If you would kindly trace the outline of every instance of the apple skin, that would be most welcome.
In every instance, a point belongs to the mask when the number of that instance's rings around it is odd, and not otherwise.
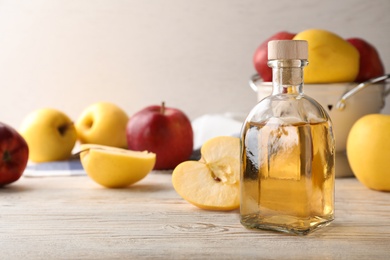
[[[272,40],[291,40],[296,34],[285,31],[281,31],[273,35],[262,43],[261,44],[256,50],[253,57],[253,62],[255,69],[260,76],[263,80],[264,82],[268,82],[272,81],[272,69],[267,65],[268,59],[268,42]]]
[[[48,108],[42,108],[33,111],[25,117],[19,129],[19,132],[26,141],[29,147],[29,160],[36,163],[53,161],[66,160],[69,158],[77,140],[77,132],[71,119],[64,113],[56,109]]]
[[[13,128],[3,123],[0,123],[0,187],[1,187],[16,181],[21,177],[26,167],[28,160],[29,151],[28,146],[26,142],[22,136]]]
[[[80,115],[75,125],[80,143],[85,144],[97,144],[116,147],[119,148],[127,148],[126,131],[126,126],[129,118],[126,112],[121,108],[113,103],[107,102],[97,102],[87,107]]]
[[[389,133],[390,129],[390,115],[384,114],[370,114],[362,117],[355,122],[348,135],[346,148],[348,161],[355,176],[360,182],[370,189],[390,192],[390,176],[389,172],[390,164],[390,148],[390,137]]]
[[[357,82],[363,82],[376,77],[384,75],[384,67],[378,52],[374,46],[365,40],[360,38],[348,38],[347,41],[357,48],[359,52],[360,56],[359,65],[359,72],[355,80]]]
[[[128,149],[136,151],[148,151],[156,154],[156,163],[154,167],[155,170],[166,170],[175,168],[180,163],[189,159],[193,150],[193,131],[191,123],[187,116],[180,109],[166,107],[164,103],[160,106],[151,106],[147,107],[133,115],[126,126]]]
[[[152,153],[134,151],[130,151],[126,149],[118,148],[110,146],[106,146],[93,144],[82,144],[80,147],[80,158],[83,168],[91,179],[97,183],[107,188],[124,188],[141,180],[152,170],[156,160],[156,155]]]

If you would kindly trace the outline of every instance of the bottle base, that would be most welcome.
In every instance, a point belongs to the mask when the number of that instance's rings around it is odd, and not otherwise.
[[[276,217],[261,218],[256,215],[252,216],[245,216],[241,218],[241,224],[245,227],[249,229],[254,229],[267,230],[281,232],[290,234],[294,235],[303,236],[313,232],[319,229],[329,225],[334,219],[333,217],[326,219],[318,217],[307,219],[293,218],[289,217],[289,221],[286,221],[286,218]],[[284,224],[288,222],[290,224]]]

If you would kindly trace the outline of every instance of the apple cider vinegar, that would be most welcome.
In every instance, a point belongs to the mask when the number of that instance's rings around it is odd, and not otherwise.
[[[327,122],[308,124],[303,123],[288,125],[275,124],[270,122],[260,124],[250,123],[245,128],[246,135],[243,150],[259,151],[256,153],[243,153],[243,174],[241,210],[242,221],[248,228],[258,228],[271,229],[306,234],[319,225],[325,225],[333,220],[334,199],[332,189],[334,181],[334,147],[330,144],[323,141],[328,139],[332,133]]]
[[[335,145],[331,121],[325,110],[314,100],[303,94],[303,67],[307,65],[307,43],[303,41],[270,41],[269,46],[269,54],[271,58],[268,64],[273,68],[273,94],[259,102],[249,114],[243,126],[241,134],[241,174],[240,178],[241,192],[240,214],[241,222],[245,227],[278,231],[300,235],[304,235],[321,227],[328,225],[334,218],[334,207]]]

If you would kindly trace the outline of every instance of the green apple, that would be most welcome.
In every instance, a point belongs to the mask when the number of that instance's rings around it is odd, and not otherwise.
[[[88,107],[82,112],[75,125],[80,143],[89,143],[110,146],[121,148],[127,148],[126,126],[129,118],[125,111],[116,105],[108,102],[98,102]]]
[[[35,162],[44,162],[62,160],[68,159],[77,140],[77,134],[73,123],[69,117],[59,110],[49,108],[37,109],[31,113],[23,120],[19,131],[27,143],[30,151],[29,156],[29,160]]]

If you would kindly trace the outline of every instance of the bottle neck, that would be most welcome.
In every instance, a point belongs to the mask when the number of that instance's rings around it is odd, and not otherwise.
[[[273,78],[273,90],[272,95],[281,94],[303,94],[303,68],[308,64],[307,60],[268,60],[268,66],[272,68]]]

